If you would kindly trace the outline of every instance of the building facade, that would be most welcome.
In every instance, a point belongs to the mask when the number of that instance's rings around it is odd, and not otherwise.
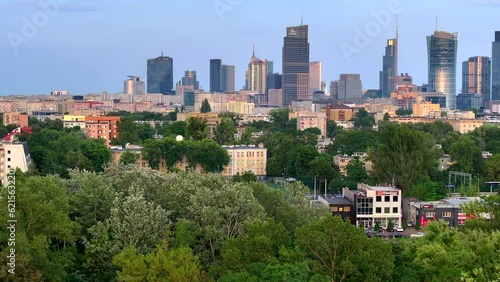
[[[313,61],[315,62],[310,62],[309,67],[310,80],[309,85],[309,93],[313,93],[316,91],[322,91],[322,66],[321,62],[317,61]]]
[[[186,69],[185,74],[181,81],[181,85],[184,86],[192,86],[194,91],[199,89],[199,81],[197,81],[197,75],[195,70],[187,70]]]
[[[107,145],[111,147],[111,139],[118,138],[119,134],[117,124],[120,120],[120,117],[106,116],[87,116],[85,119],[85,131],[86,135],[90,138],[100,139],[104,139]]]
[[[63,118],[64,128],[72,128],[78,126],[83,130],[85,129],[86,122],[85,119],[86,117],[82,115],[64,115]]]
[[[480,94],[482,97],[484,103],[488,103],[490,101],[491,89],[491,61],[489,57],[485,57],[475,56],[477,57],[472,57],[462,63],[462,93],[467,93]]]
[[[247,88],[246,90],[254,91],[258,93],[262,94],[266,93],[266,89],[267,67],[267,60],[261,60],[255,56],[255,53],[252,54],[251,60],[248,66],[248,69],[246,81],[248,82]]]
[[[222,82],[221,89],[222,87],[222,92],[233,92],[236,90],[235,85],[235,66],[233,65],[222,65],[222,72],[221,76]]]
[[[451,33],[440,31],[435,31],[433,35],[427,37],[428,61],[428,92],[440,92],[446,94],[446,108],[455,109],[456,105],[456,70],[457,60],[458,38],[458,33]]]
[[[12,124],[12,125],[16,125],[22,127],[27,127],[29,124],[28,119],[29,121],[29,118],[27,114],[25,114],[17,112],[7,112],[3,114],[3,125],[6,126]]]
[[[173,60],[171,57],[163,56],[163,52],[161,56],[156,58],[147,60],[147,93],[160,93],[164,95],[173,95],[174,90],[173,67]]]
[[[222,92],[221,81],[222,83],[222,60],[220,59],[211,59],[210,62],[210,92]]]
[[[396,81],[398,73],[397,65],[398,63],[398,39],[394,39],[387,40],[387,45],[385,48],[385,54],[383,57],[383,63],[382,70],[380,73],[380,80],[379,85],[382,96],[386,98],[390,97],[391,93],[395,91],[396,87]]]
[[[492,44],[492,87],[491,100],[499,101],[500,99],[500,31],[496,31],[495,34],[495,40]]]
[[[360,79],[360,74],[341,74],[339,78],[337,90],[337,99],[340,100],[355,103],[362,103],[363,94],[362,91],[362,83]]]
[[[129,76],[129,79],[125,80],[124,83],[124,94],[133,95],[144,95],[146,90],[145,87],[145,83],[139,79],[141,78],[137,76]]]
[[[322,112],[317,113],[309,111],[299,111],[290,113],[290,118],[297,118],[297,130],[301,130],[301,131],[305,130],[309,128],[316,128],[320,129],[322,137],[325,137],[327,133],[327,122],[326,113]]]
[[[2,184],[5,188],[8,183],[7,178],[8,174],[11,169],[14,170],[18,168],[23,172],[27,172],[31,163],[30,155],[27,142],[2,142],[0,145],[0,179],[2,180]]]
[[[256,146],[241,146],[238,145],[234,146],[221,146],[228,151],[230,159],[230,164],[224,167],[221,173],[223,176],[230,177],[237,175],[239,173],[240,175],[246,172],[251,172],[260,178],[266,176],[267,149],[262,147]]]
[[[283,93],[283,105],[287,106],[291,105],[292,101],[305,100],[309,98],[309,69],[310,57],[308,37],[308,26],[305,25],[288,27],[286,37],[284,37],[284,43],[282,51],[282,69],[283,81],[282,85]],[[300,75],[307,76],[307,80],[298,81]],[[300,87],[299,83],[306,83]]]

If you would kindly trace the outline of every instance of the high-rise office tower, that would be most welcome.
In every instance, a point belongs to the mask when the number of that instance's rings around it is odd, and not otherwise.
[[[234,92],[235,90],[235,66],[233,65],[222,65],[222,71],[221,80],[222,78],[221,84],[222,92]]]
[[[173,71],[173,60],[171,57],[163,56],[162,52],[161,56],[156,58],[147,60],[147,93],[160,93],[164,95],[170,95],[174,94]]]
[[[221,84],[222,80],[222,60],[220,59],[211,59],[210,62],[210,92],[222,92]]]
[[[141,95],[145,94],[145,86],[144,82],[140,80],[140,77],[136,76],[127,76],[130,78],[124,81],[124,92],[125,94],[136,95]]]
[[[196,72],[197,71],[191,70],[187,70],[185,71],[185,75],[182,79],[182,86],[193,86],[194,89],[199,89],[199,81],[197,81]]]
[[[338,91],[339,81],[337,80],[335,81],[331,81],[330,84],[330,95],[331,99],[336,100],[338,100]]]
[[[462,93],[475,94],[480,94],[482,97],[484,103],[490,100],[491,68],[491,61],[489,57],[483,57],[475,56],[477,57],[472,57],[462,63]]]
[[[247,90],[255,91],[261,94],[265,94],[266,92],[267,60],[261,60],[255,56],[255,52],[253,52],[250,63],[249,62],[248,68],[247,79],[248,83]]]
[[[309,91],[311,93],[313,93],[317,91],[322,91],[322,66],[321,62],[317,61],[316,61],[309,63],[309,76],[310,74]]]
[[[273,61],[267,61],[267,74],[273,74],[274,72],[273,73],[274,69],[274,65]]]
[[[363,94],[362,91],[362,83],[360,79],[360,74],[341,74],[339,78],[337,89],[337,99],[349,102],[358,103],[362,103]]]
[[[457,59],[458,37],[458,33],[450,33],[436,30],[433,35],[427,36],[428,62],[428,92],[440,92],[446,94],[446,107],[450,109],[455,109],[456,105],[456,71]]]
[[[283,93],[283,106],[290,106],[293,101],[307,100],[310,98],[309,89],[309,61],[310,63],[308,36],[308,25],[302,25],[300,26],[288,27],[286,37],[284,37],[284,43],[282,51],[282,69],[283,81],[282,85]]]
[[[398,62],[398,39],[396,38],[394,39],[390,39],[387,41],[387,45],[385,49],[385,54],[383,57],[383,65],[382,70],[380,73],[380,81],[379,85],[382,96],[386,98],[390,97],[391,93],[395,91],[396,85],[396,78],[398,74],[397,66]]]
[[[500,31],[496,31],[495,34],[495,40],[492,44],[492,89],[491,100],[495,100],[496,101],[500,100]]]
[[[282,75],[278,73],[274,73],[272,74],[268,74],[266,80],[266,93],[269,94],[269,90],[272,89],[282,89]]]

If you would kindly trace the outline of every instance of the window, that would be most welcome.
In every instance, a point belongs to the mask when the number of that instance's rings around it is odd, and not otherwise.
[[[8,149],[7,154],[11,154],[11,151],[9,150]]]
[[[376,209],[376,213],[381,213],[381,207],[377,207]]]
[[[390,202],[390,196],[385,196],[385,202]]]
[[[376,202],[381,202],[382,201],[382,197],[380,196],[376,196]]]
[[[346,212],[350,212],[350,207],[348,206],[346,207],[344,207],[344,211]]]
[[[345,210],[341,207],[339,207],[339,212],[343,212]]]
[[[398,196],[393,196],[393,202],[398,202]]]
[[[338,207],[333,206],[335,207],[331,207],[331,211],[334,212],[338,212]]]
[[[384,209],[384,213],[388,214],[389,212],[390,214],[390,208],[389,207],[385,207]]]
[[[425,215],[425,217],[430,218],[434,217],[435,216],[435,212],[426,212]]]
[[[6,160],[10,162],[11,160],[11,158],[6,158],[8,159]]]
[[[443,212],[442,215],[443,218],[447,217],[445,218],[447,218],[451,217],[452,213],[450,212]]]
[[[398,207],[393,207],[393,213],[398,213]]]

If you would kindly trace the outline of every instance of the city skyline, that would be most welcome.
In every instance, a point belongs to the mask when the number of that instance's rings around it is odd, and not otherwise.
[[[390,20],[380,22],[376,35],[370,37],[365,47],[359,48],[353,43],[358,30],[363,30],[376,20],[376,15],[388,10],[391,3],[399,13],[400,40],[399,49],[399,72],[407,72],[412,75],[416,84],[427,83],[426,43],[424,38],[435,30],[435,16],[439,14],[439,30],[460,32],[460,41],[457,60],[461,62],[473,56],[491,56],[491,46],[496,28],[490,24],[495,19],[492,5],[500,5],[485,1],[469,1],[458,11],[449,11],[450,1],[435,2],[391,1],[382,3],[342,1],[334,4],[320,1],[310,1],[307,6],[289,2],[285,8],[279,3],[266,3],[266,9],[262,10],[262,1],[242,2],[223,12],[214,8],[214,3],[227,3],[223,0],[204,3],[184,0],[170,4],[177,9],[193,11],[191,21],[179,29],[174,23],[184,21],[182,13],[175,13],[163,24],[154,18],[167,4],[154,0],[148,5],[134,1],[117,4],[90,0],[83,4],[70,3],[62,5],[56,16],[50,16],[46,24],[39,27],[33,36],[17,46],[18,52],[14,51],[9,35],[22,35],[23,18],[29,20],[42,10],[35,1],[14,2],[9,0],[1,4],[2,9],[0,22],[9,28],[0,39],[0,52],[5,55],[4,66],[0,80],[0,95],[49,93],[52,89],[65,89],[74,94],[96,93],[107,90],[111,93],[121,92],[123,79],[128,75],[136,75],[147,80],[144,60],[157,57],[162,52],[175,60],[174,71],[174,81],[179,81],[187,70],[196,70],[201,88],[209,90],[209,76],[208,61],[212,58],[219,58],[228,64],[236,66],[236,91],[244,84],[244,74],[253,43],[257,46],[256,53],[274,63],[274,70],[281,70],[281,50],[283,42],[283,29],[299,24],[302,12],[305,24],[309,25],[310,61],[322,61],[324,81],[336,80],[341,73],[360,73],[365,89],[377,89],[379,83],[380,59],[384,52],[386,40],[395,36],[396,24],[396,14],[390,14]],[[277,21],[265,22],[247,15],[257,10],[268,16],[277,9],[285,9],[287,13]],[[141,19],[141,24],[126,22],[117,15],[133,9]],[[343,43],[355,46],[359,52],[347,57],[341,48]],[[466,15],[475,24],[469,25],[457,19]],[[457,85],[461,85],[461,67],[457,66]],[[328,16],[334,8],[339,18]],[[153,4],[159,9],[150,9]],[[30,85],[24,82],[29,77]],[[87,25],[79,25],[83,20]]]

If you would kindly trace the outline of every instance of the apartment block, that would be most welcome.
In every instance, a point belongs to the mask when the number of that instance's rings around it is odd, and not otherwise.
[[[8,184],[7,178],[8,174],[11,169],[15,169],[19,168],[23,172],[27,172],[31,162],[27,142],[2,142],[0,145],[0,179],[2,180],[2,184],[4,187]]]
[[[13,102],[11,101],[0,101],[0,113],[6,113],[15,111]]]
[[[111,140],[114,138],[118,138],[119,133],[118,131],[117,124],[120,120],[120,117],[104,116],[87,116],[85,119],[85,131],[87,136],[91,138],[99,139],[100,138],[106,140],[106,144],[111,145]]]
[[[254,113],[255,105],[254,103],[248,103],[237,101],[231,101],[227,103],[227,111],[230,112],[242,115],[250,115]]]
[[[262,177],[266,175],[267,149],[262,147],[254,146],[241,146],[238,145],[234,146],[221,146],[226,149],[230,157],[230,162],[228,166],[225,166],[221,174],[227,177],[231,177],[236,175],[239,173],[240,175],[246,172],[251,172],[257,176]]]
[[[441,109],[439,104],[434,104],[429,102],[425,102],[423,103],[417,103],[413,105],[413,116],[424,116],[422,117],[428,116],[430,112],[440,112]]]
[[[299,111],[290,113],[289,118],[297,118],[297,130],[301,130],[301,131],[305,130],[309,128],[319,128],[322,136],[326,136],[327,128],[327,120],[326,113],[322,112],[323,113],[315,113],[308,111]]]
[[[83,130],[84,130],[86,125],[86,121],[85,120],[86,116],[82,115],[64,115],[63,118],[64,127],[67,128],[72,128],[78,126]]]
[[[29,120],[28,115],[22,113],[16,112],[10,112],[8,113],[4,113],[3,116],[3,125],[5,126],[11,124],[16,125],[20,127],[26,127],[29,125],[28,120]]]

